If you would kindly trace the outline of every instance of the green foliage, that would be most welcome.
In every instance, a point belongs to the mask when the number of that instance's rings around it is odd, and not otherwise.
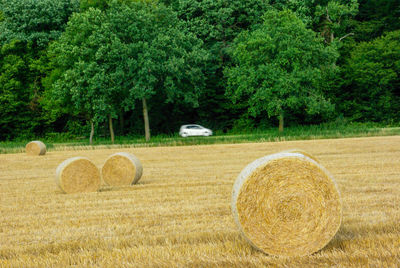
[[[210,125],[226,129],[230,127],[232,123],[232,118],[240,116],[242,109],[231,104],[224,94],[226,85],[225,79],[223,75],[223,69],[231,63],[230,55],[227,52],[233,39],[243,30],[248,29],[254,25],[261,22],[262,15],[269,7],[268,1],[262,0],[233,0],[229,1],[223,0],[164,0],[162,1],[171,6],[178,14],[179,18],[184,21],[188,30],[193,33],[204,42],[204,47],[210,54],[210,60],[207,65],[206,70],[206,86],[203,94],[199,100],[199,107],[196,111],[198,116],[202,121],[206,121]]]
[[[22,131],[27,127],[25,120],[29,119],[29,115],[27,112],[26,107],[29,101],[29,91],[25,91],[26,83],[20,76],[27,71],[26,60],[23,56],[24,50],[24,46],[17,42],[14,42],[10,44],[3,46],[0,53],[0,115],[1,113],[0,122],[0,127],[2,131],[0,133],[0,139],[6,139],[11,137],[14,131]]]
[[[0,122],[1,133],[0,138],[5,138],[9,139],[19,135],[33,136],[32,132],[41,133],[46,132],[47,122],[41,106],[41,91],[40,78],[44,71],[45,65],[43,55],[35,55],[37,52],[23,42],[16,40],[2,46],[0,54],[0,111],[2,115]]]
[[[344,68],[345,91],[341,94],[342,100],[342,108],[348,116],[352,116],[354,119],[366,121],[367,120],[380,121],[384,120],[398,122],[400,119],[399,109],[400,111],[400,31],[390,32],[379,38],[371,42],[363,42],[353,51]]]
[[[109,114],[113,112],[115,113],[112,100],[112,94],[116,93],[109,89],[110,72],[111,66],[107,66],[108,62],[101,53],[109,47],[111,42],[110,37],[111,31],[107,30],[108,25],[104,23],[106,16],[100,10],[91,8],[86,13],[75,13],[71,18],[65,31],[57,42],[53,43],[50,49],[49,54],[53,61],[53,65],[57,67],[53,71],[52,76],[55,81],[48,94],[52,97],[52,100],[56,107],[69,107],[68,112],[76,115],[79,114],[88,120],[104,121]]]
[[[39,134],[45,132],[48,122],[42,108],[42,89],[41,81],[48,69],[48,62],[45,51],[49,41],[56,39],[60,35],[71,12],[77,8],[77,1],[52,1],[42,0],[38,1],[28,0],[9,1],[1,0],[0,5],[2,17],[0,21],[0,44],[1,52],[0,59],[0,96],[2,119],[0,119],[1,139],[10,139],[16,136],[31,136],[35,133]]]
[[[89,9],[90,8],[96,8],[101,10],[105,10],[108,8],[109,4],[108,5],[109,0],[80,0],[80,9],[83,11],[85,11]]]
[[[227,95],[235,102],[247,101],[249,112],[254,116],[263,115],[267,111],[268,117],[277,116],[285,112],[298,111],[302,110],[309,114],[327,113],[333,109],[332,104],[324,98],[323,85],[324,72],[332,71],[337,54],[333,47],[325,47],[313,31],[306,29],[306,25],[289,10],[281,11],[269,10],[264,17],[264,23],[255,30],[242,32],[234,42],[232,53],[236,66],[226,69],[226,75],[228,79]]]
[[[319,27],[320,31],[325,38],[325,41],[328,43],[334,42],[336,37],[340,40],[350,33],[347,31],[350,24],[350,19],[358,13],[358,9],[359,5],[357,0],[331,0],[324,5],[317,5],[315,12],[315,21]]]
[[[376,38],[380,36],[387,31],[392,31],[400,29],[400,1],[396,0],[359,0],[360,5],[359,12],[357,18],[359,20],[355,22],[355,31],[356,33],[355,38],[359,41],[369,41]]]
[[[148,99],[157,94],[165,95],[165,102],[172,102],[179,101],[196,105],[204,83],[203,68],[208,56],[207,52],[202,49],[202,42],[192,34],[186,31],[185,24],[178,20],[175,13],[170,9],[162,5],[157,5],[150,3],[134,2],[129,5],[123,5],[113,2],[107,13],[112,30],[116,35],[113,40],[111,56],[118,57],[120,71],[114,80],[122,83],[118,86],[127,90],[128,97],[121,102],[125,109],[134,109],[134,100],[144,98]]]
[[[243,1],[237,0],[230,1],[220,0],[208,0],[204,1],[198,0],[184,0],[175,2],[171,4],[178,13],[179,18],[187,22],[189,30],[194,33],[203,40],[206,45],[213,53],[213,55],[218,56],[225,54],[225,49],[229,46],[228,42],[233,40],[241,30],[249,28],[250,26],[259,22],[262,15],[269,6],[268,1],[258,0]]]
[[[311,25],[314,19],[313,12],[313,6],[315,6],[315,0],[271,0],[270,3],[273,7],[279,10],[283,10],[288,9],[294,12],[298,18],[299,18],[307,25]]]
[[[386,29],[384,30],[395,30],[400,28],[400,2],[397,0],[359,0],[360,4],[360,12],[359,16],[363,21],[367,20],[382,21],[382,23]]]
[[[60,36],[69,17],[72,12],[77,10],[79,4],[77,0],[0,0],[0,8],[2,11],[4,19],[0,24],[0,45],[15,39],[33,43],[41,48],[44,48],[50,40],[55,40]]]

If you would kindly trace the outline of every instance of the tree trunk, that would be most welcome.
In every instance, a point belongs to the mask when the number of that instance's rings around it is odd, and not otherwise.
[[[124,134],[124,116],[123,118],[124,114],[122,110],[120,113],[119,119],[120,135],[123,136]]]
[[[109,128],[111,139],[112,144],[114,144],[114,135],[113,124],[111,115],[109,115]]]
[[[146,141],[149,141],[150,139],[150,132],[149,123],[148,112],[146,100],[145,98],[142,98],[143,110],[143,114],[145,130],[145,137]]]
[[[93,143],[94,129],[94,125],[93,120],[90,120],[91,128],[90,137],[89,142],[91,146]]]
[[[279,131],[280,133],[283,132],[284,128],[284,116],[282,111],[279,116]]]

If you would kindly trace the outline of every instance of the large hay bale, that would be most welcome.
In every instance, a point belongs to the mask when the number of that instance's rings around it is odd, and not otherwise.
[[[333,178],[320,164],[306,156],[298,153],[281,153],[262,157],[249,164],[239,175],[233,187],[232,200],[232,211],[235,221],[240,231],[248,242],[256,248],[268,254],[278,256],[302,256],[311,254],[323,248],[334,236],[340,227],[342,215],[342,208],[339,191]]]
[[[74,157],[66,160],[59,165],[56,170],[56,182],[59,187],[66,193],[93,192],[98,191],[100,187],[101,181],[100,172],[98,168],[87,158],[83,157]]]
[[[39,141],[32,141],[27,144],[26,145],[26,153],[29,155],[45,155],[46,151],[46,146],[43,142]]]
[[[119,152],[112,155],[108,158],[102,168],[102,177],[105,183],[115,186],[122,185],[129,185],[136,184],[142,176],[142,167],[141,163],[137,157],[132,154],[127,153],[123,152]]]
[[[298,153],[308,157],[315,161],[319,163],[319,161],[316,157],[309,153],[303,150],[299,149],[291,149],[283,151],[280,153]]]

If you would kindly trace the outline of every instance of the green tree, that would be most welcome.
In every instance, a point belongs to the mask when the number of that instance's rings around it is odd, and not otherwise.
[[[123,63],[123,84],[120,86],[128,91],[129,97],[122,103],[126,109],[133,109],[135,105],[135,100],[139,98],[142,102],[146,141],[150,139],[150,128],[147,102],[155,95],[164,96],[165,102],[184,102],[196,106],[204,84],[204,64],[207,59],[208,55],[202,48],[202,42],[187,30],[186,24],[178,19],[175,12],[161,4],[157,5],[151,3],[139,2],[123,5],[113,2],[108,13],[110,23],[118,37],[117,47]]]
[[[325,47],[321,41],[312,30],[308,30],[303,22],[291,11],[278,11],[270,9],[264,16],[264,23],[253,31],[245,31],[236,38],[232,50],[232,56],[236,65],[225,70],[228,81],[227,94],[236,104],[246,100],[249,111],[253,116],[261,115],[266,111],[269,117],[274,116],[279,117],[279,130],[283,132],[284,120],[284,114],[293,111],[304,111],[308,114],[316,114],[332,111],[333,107],[324,97],[323,86],[324,73],[333,71],[337,53],[333,47]]]
[[[340,97],[341,103],[341,108],[345,113],[345,115],[351,117],[356,120],[368,121],[372,120],[377,122],[384,121],[398,122],[400,119],[400,56],[400,30],[390,32],[371,42],[361,42],[357,48],[352,51],[351,56],[347,61],[343,69],[345,83]]]
[[[63,105],[71,108],[75,114],[78,113],[89,121],[91,125],[90,143],[92,143],[94,129],[94,125],[107,119],[109,120],[111,139],[113,143],[114,141],[112,122],[112,118],[117,116],[118,105],[117,99],[121,100],[124,97],[122,92],[116,87],[116,83],[112,82],[116,67],[119,62],[110,58],[109,51],[111,51],[113,34],[107,21],[107,17],[101,10],[90,8],[87,12],[81,13],[75,13],[71,18],[65,31],[57,42],[51,46],[50,55],[53,61],[55,68],[52,75],[53,85],[49,90],[52,91],[48,95],[52,97],[53,103],[58,106]]]

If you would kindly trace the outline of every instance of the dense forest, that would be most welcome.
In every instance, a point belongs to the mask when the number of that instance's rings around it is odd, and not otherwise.
[[[0,0],[0,141],[44,136],[56,133],[66,133],[77,136],[110,135],[145,135],[177,132],[182,123],[199,123],[215,130],[226,132],[277,127],[282,132],[285,126],[315,124],[337,120],[397,124],[400,119],[400,1],[395,0],[148,0]]]

